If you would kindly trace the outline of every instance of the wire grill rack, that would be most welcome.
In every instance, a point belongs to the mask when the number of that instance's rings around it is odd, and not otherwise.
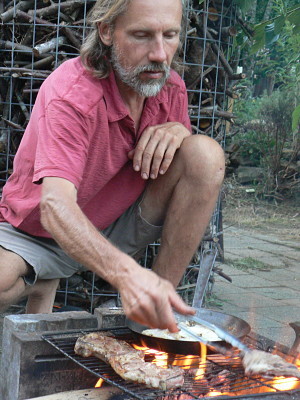
[[[251,378],[245,376],[240,361],[236,358],[225,357],[218,354],[210,354],[204,362],[199,356],[188,356],[190,364],[189,368],[185,370],[185,382],[182,388],[165,391],[146,388],[145,386],[126,381],[116,374],[113,369],[102,361],[95,357],[82,358],[74,353],[74,346],[78,337],[92,331],[81,331],[69,333],[56,333],[53,335],[44,335],[43,339],[53,346],[67,357],[71,359],[79,365],[107,383],[116,387],[134,398],[145,400],[160,399],[178,399],[183,398],[186,400],[210,397],[212,393],[222,396],[223,399],[235,397],[239,397],[245,400],[259,394],[267,395],[280,392],[275,385],[280,384],[280,380],[275,381],[269,378]],[[129,344],[139,343],[138,337],[127,328],[123,327],[115,327],[117,328],[102,330],[121,340],[126,340]],[[180,355],[168,354],[168,363],[183,361],[186,356]],[[300,394],[300,381],[297,390],[287,391],[286,399],[295,398],[289,396],[296,396]],[[200,379],[195,379],[195,371],[203,371]],[[144,360],[147,362],[153,361],[153,359],[146,355]],[[252,340],[252,345],[259,345]]]

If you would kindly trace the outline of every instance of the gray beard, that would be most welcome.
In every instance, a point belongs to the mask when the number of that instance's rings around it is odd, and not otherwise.
[[[143,66],[139,66],[135,68],[124,68],[120,63],[120,58],[119,53],[114,45],[111,50],[111,63],[114,70],[117,74],[121,81],[127,85],[139,94],[144,97],[149,97],[156,96],[160,91],[165,84],[170,75],[170,67],[162,63],[153,63]],[[156,71],[163,72],[162,78],[158,79],[151,79],[146,82],[140,79],[139,76],[140,73],[145,71],[158,72]]]

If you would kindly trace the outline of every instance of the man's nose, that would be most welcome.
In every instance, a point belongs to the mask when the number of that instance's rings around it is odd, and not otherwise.
[[[162,63],[166,61],[167,61],[167,53],[165,49],[165,45],[163,39],[164,38],[156,38],[152,44],[151,48],[149,52],[149,61],[153,62],[157,62]]]

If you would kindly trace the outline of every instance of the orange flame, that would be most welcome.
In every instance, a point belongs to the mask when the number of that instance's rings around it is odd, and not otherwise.
[[[168,353],[163,352],[145,347],[136,345],[134,344],[133,346],[135,349],[143,351],[145,354],[146,355],[150,355],[154,356],[154,360],[152,362],[156,364],[158,366],[162,368],[168,368]]]
[[[280,391],[292,390],[296,388],[299,384],[299,379],[293,377],[289,378],[283,377],[276,377],[271,383],[273,387]]]
[[[204,344],[200,343],[201,347],[200,358],[192,355],[180,356],[178,354],[172,362],[172,366],[178,366],[184,369],[194,368],[197,369],[193,379],[198,380],[203,379],[205,375],[205,367],[207,355],[207,348]],[[283,391],[292,390],[300,387],[299,379],[295,378],[277,377],[267,383],[273,388],[261,387],[251,389],[251,394],[266,392],[272,392],[276,390]],[[163,352],[148,348],[143,346],[133,345],[135,349],[143,351],[147,355],[151,355],[153,358],[153,363],[160,367],[164,368],[168,368],[168,360],[170,362],[168,353]],[[222,392],[213,389],[205,396],[210,397],[214,397],[224,395],[230,395],[230,392]],[[235,394],[249,394],[249,390],[245,389]],[[298,359],[295,364],[300,368],[300,359]],[[103,383],[101,381],[100,385],[94,387],[100,387]],[[197,362],[196,368],[194,364],[196,359]],[[101,380],[100,379],[97,384],[98,385]]]
[[[143,346],[139,346],[134,344],[133,346],[135,349],[143,351],[146,355],[150,355],[154,356],[154,360],[152,362],[158,366],[164,368],[168,368],[168,353],[163,352],[148,348]],[[206,362],[207,346],[200,342],[201,348],[200,356],[201,356],[197,371],[195,375],[195,380],[202,379],[205,373],[205,368],[201,364]],[[183,369],[190,369],[196,357],[192,355],[188,355],[183,357],[176,357],[172,364],[174,366],[179,366]]]
[[[220,396],[225,394],[227,393],[224,393],[212,390],[213,391],[211,391],[207,394],[205,395],[208,397],[213,397]]]
[[[100,388],[102,385],[104,381],[101,377],[97,382],[95,386],[95,388]]]

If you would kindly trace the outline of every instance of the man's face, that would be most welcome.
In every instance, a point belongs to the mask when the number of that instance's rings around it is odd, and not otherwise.
[[[113,67],[119,79],[129,87],[139,94],[144,97],[155,96],[162,88],[169,76],[171,62],[178,48],[182,13],[181,0],[132,0],[126,13],[117,18],[112,35],[112,46],[111,59]]]

